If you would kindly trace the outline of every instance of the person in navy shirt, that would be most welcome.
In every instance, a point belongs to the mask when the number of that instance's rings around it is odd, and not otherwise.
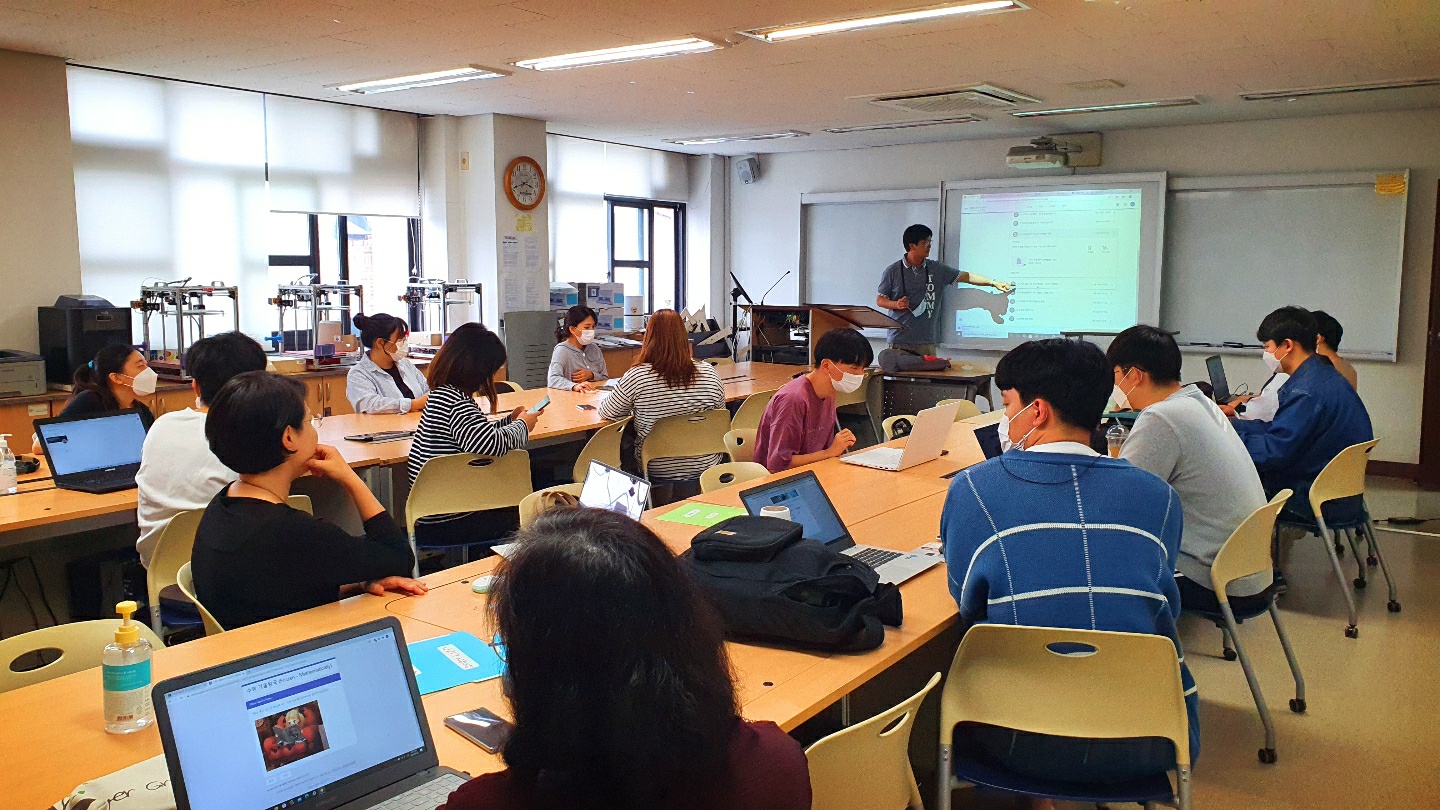
[[[1268,314],[1257,329],[1257,339],[1263,342],[1267,367],[1291,375],[1279,392],[1279,405],[1272,421],[1232,420],[1255,464],[1268,498],[1286,487],[1294,491],[1280,516],[1308,523],[1314,519],[1307,495],[1316,477],[1332,459],[1348,446],[1374,439],[1370,417],[1358,394],[1327,358],[1316,353],[1317,322],[1313,314],[1301,307],[1287,306]],[[1326,521],[1345,522],[1358,519],[1362,506],[1359,496],[1325,505]]]
[[[941,530],[950,588],[965,624],[989,623],[1156,634],[1170,638],[1179,658],[1189,718],[1191,763],[1199,754],[1198,698],[1175,628],[1182,607],[1174,570],[1184,521],[1179,497],[1166,481],[1123,460],[1100,456],[1087,444],[1113,390],[1113,368],[1097,345],[1080,340],[1050,339],[1024,343],[1002,358],[994,373],[1005,411],[998,430],[1013,443],[1010,450],[954,476],[942,514]],[[956,732],[956,748],[995,767],[1030,777],[1094,784],[1140,779],[1175,767],[1175,753],[1169,742],[1152,739],[1103,740],[1052,736],[983,725],[963,726]]]

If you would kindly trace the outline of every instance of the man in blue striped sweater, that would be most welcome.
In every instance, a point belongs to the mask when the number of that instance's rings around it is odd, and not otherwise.
[[[997,364],[994,380],[1002,395],[1004,414],[998,429],[1012,444],[1011,450],[956,475],[950,487],[941,524],[950,587],[966,625],[983,622],[1157,634],[1171,638],[1180,658],[1190,723],[1191,758],[1198,756],[1199,740],[1196,691],[1175,631],[1181,605],[1174,574],[1183,521],[1179,498],[1165,481],[1122,460],[1099,456],[1088,443],[1112,391],[1112,368],[1096,345],[1079,340],[1053,339],[1024,343]],[[1174,755],[1169,743],[1149,740],[1079,740],[982,726],[962,729],[956,747],[991,760],[991,765],[1034,777],[1086,783],[1113,783],[1142,777],[1173,767]]]

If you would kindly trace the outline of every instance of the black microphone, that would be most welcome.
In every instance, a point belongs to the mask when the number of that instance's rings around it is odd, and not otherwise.
[[[785,278],[794,271],[788,270],[778,278],[776,282],[763,294],[762,295],[761,304],[763,307],[765,299],[770,291],[772,291]]]

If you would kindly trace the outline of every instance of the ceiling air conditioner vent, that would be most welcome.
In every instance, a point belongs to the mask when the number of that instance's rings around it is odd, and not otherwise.
[[[1012,109],[1018,105],[1038,103],[1038,99],[990,85],[976,86],[943,90],[878,96],[869,98],[870,103],[893,109],[929,115],[953,115],[975,110],[994,109],[1006,110]]]

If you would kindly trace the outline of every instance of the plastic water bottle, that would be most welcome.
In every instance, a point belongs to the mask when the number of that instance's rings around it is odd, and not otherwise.
[[[9,446],[7,441],[11,434],[0,434],[0,493],[14,494],[17,490],[17,475],[16,458]]]
[[[153,650],[151,644],[140,636],[139,627],[131,618],[138,605],[133,601],[124,601],[117,604],[116,611],[124,620],[116,630],[114,641],[104,648],[102,659],[102,674],[105,723],[106,731],[115,734],[126,734],[141,730],[154,722],[151,694],[151,661]]]
[[[1114,425],[1107,430],[1106,434],[1109,456],[1113,458],[1119,458],[1124,444],[1128,436],[1128,430],[1118,420]]]

